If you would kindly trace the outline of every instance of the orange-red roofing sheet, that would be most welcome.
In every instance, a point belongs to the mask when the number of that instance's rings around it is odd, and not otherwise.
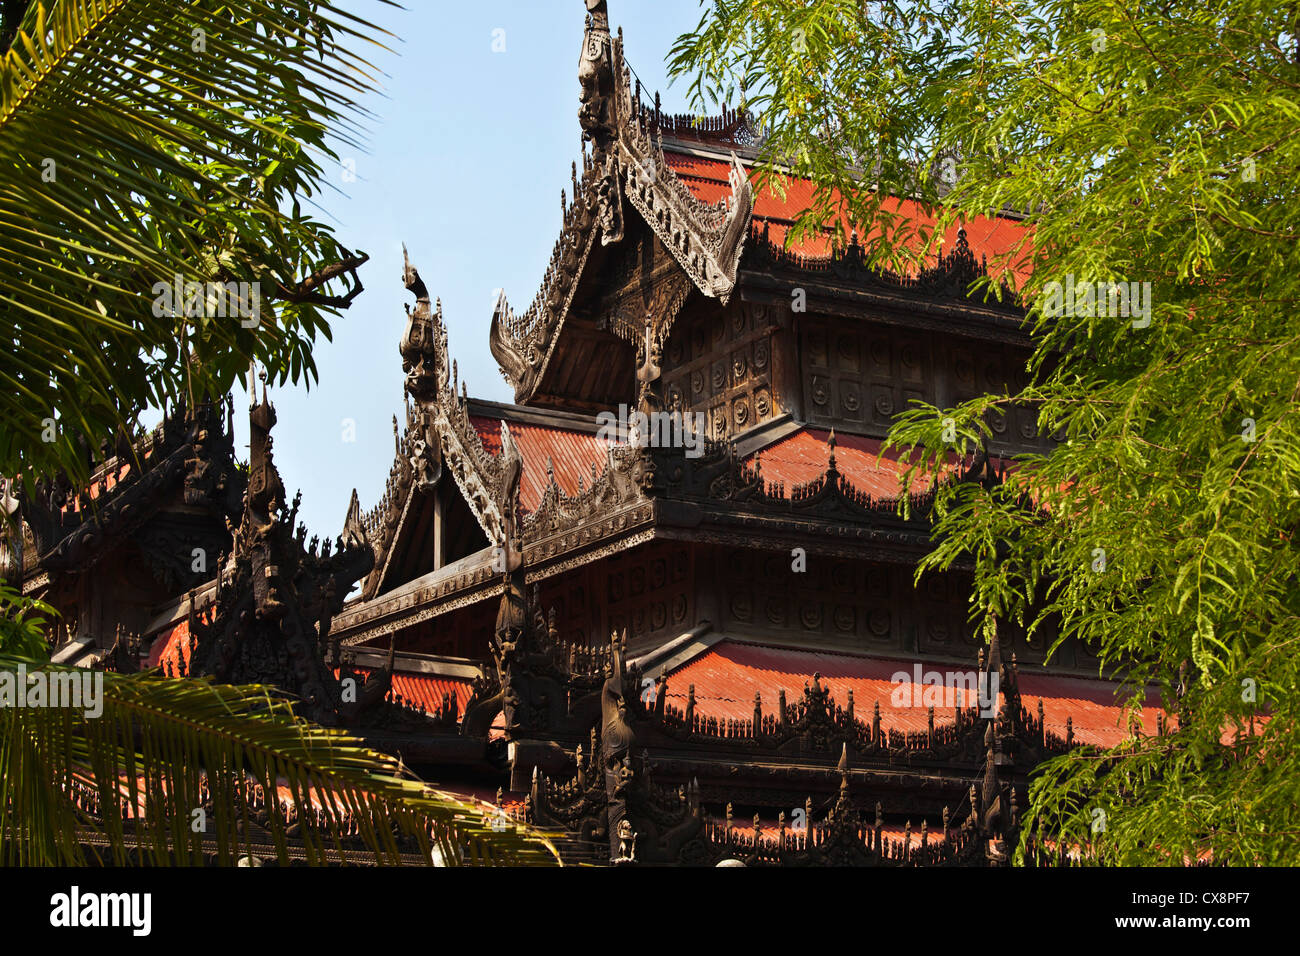
[[[829,431],[805,427],[750,455],[745,462],[752,466],[756,460],[761,464],[761,473],[766,482],[783,482],[785,495],[789,497],[794,486],[820,478],[827,469],[829,457]],[[898,449],[892,449],[879,459],[882,440],[837,432],[835,454],[837,470],[849,480],[855,488],[876,498],[896,498],[900,491],[900,480],[907,467],[904,457]],[[941,471],[945,477],[957,468],[957,457],[950,454]],[[995,458],[993,464],[1000,469],[1011,467],[1008,461]],[[922,491],[929,487],[929,482],[918,489],[915,475],[909,490]]]
[[[926,695],[927,685],[915,681],[917,662],[829,652],[779,648],[726,640],[668,674],[668,701],[679,709],[684,708],[690,685],[695,685],[695,713],[708,718],[752,720],[755,694],[760,694],[764,713],[773,713],[779,690],[785,690],[787,703],[794,703],[817,673],[839,707],[847,706],[849,689],[853,690],[857,720],[870,722],[875,704],[879,702],[883,729],[922,733],[928,729],[928,703],[935,700],[934,694]],[[1044,702],[1046,729],[1064,738],[1067,718],[1072,718],[1075,741],[1111,747],[1127,737],[1127,724],[1115,697],[1115,685],[1100,680],[1046,675],[1022,675],[1019,681],[1023,704],[1034,714],[1040,697]],[[942,706],[935,706],[936,722],[948,722],[957,706],[974,706],[976,702],[947,676],[951,673],[970,673],[955,665],[919,663],[923,683],[932,671],[943,675]],[[1155,734],[1158,709],[1153,694],[1141,712],[1143,733]]]
[[[169,629],[160,632],[151,645],[146,664],[148,668],[164,666],[167,673],[177,673],[179,661],[183,660],[187,669],[190,661],[190,633],[187,619],[182,619]]]
[[[423,706],[426,712],[435,712],[441,709],[445,694],[451,694],[457,705],[457,713],[463,713],[465,705],[473,693],[470,679],[435,675],[394,672],[392,679],[392,693],[403,700],[408,706],[416,707]],[[374,671],[370,668],[354,667],[354,671],[367,676]]]
[[[810,179],[788,177],[783,180],[784,197],[769,188],[756,193],[752,221],[761,228],[764,220],[768,220],[769,239],[780,246],[784,242],[789,222],[813,204],[814,187]],[[698,199],[713,205],[731,195],[730,175],[731,165],[727,161],[665,150],[666,159],[676,174]],[[1000,216],[980,217],[964,222],[969,247],[977,260],[987,256],[991,271],[996,272],[997,264],[1025,234],[1026,228],[1017,220]],[[936,218],[914,201],[891,199],[884,204],[887,212],[905,216],[920,228],[932,228]],[[827,256],[830,251],[829,239],[808,238],[792,244],[789,251],[812,256]],[[945,232],[943,246],[945,250],[954,247],[960,226],[955,223]],[[1021,255],[1013,257],[1018,267],[1013,270],[1017,287],[1028,272],[1019,266]],[[879,229],[859,230],[861,243],[869,243]]]
[[[579,493],[579,478],[590,488],[592,481],[592,466],[596,465],[596,475],[603,474],[609,442],[584,432],[510,421],[506,419],[512,437],[523,460],[524,466],[520,482],[520,502],[525,511],[536,510],[548,485],[547,466],[549,458],[553,468],[556,482],[564,493],[571,496]],[[494,455],[499,454],[501,446],[500,418],[476,417],[470,418],[483,443],[485,450]]]

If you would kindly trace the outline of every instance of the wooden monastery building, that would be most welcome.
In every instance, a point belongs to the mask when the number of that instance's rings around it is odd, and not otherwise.
[[[385,490],[369,507],[355,491],[336,541],[307,540],[270,454],[275,412],[264,394],[250,411],[252,440],[247,474],[234,461],[230,400],[176,411],[134,449],[108,449],[88,490],[50,481],[22,496],[24,588],[60,609],[57,660],[272,683],[300,699],[303,715],[357,732],[440,785],[557,833],[570,860],[602,863],[729,865],[985,865],[1009,862],[1034,766],[1072,746],[1115,743],[1130,731],[1088,648],[1068,644],[1044,667],[1045,645],[1003,626],[990,646],[970,622],[968,567],[914,579],[929,540],[930,485],[901,491],[899,455],[878,456],[892,418],[914,399],[942,407],[1021,383],[1031,346],[1012,296],[998,302],[967,290],[1022,229],[1013,213],[971,220],[945,237],[944,254],[915,276],[867,269],[859,243],[784,242],[812,187],[794,179],[783,197],[754,190],[755,133],[740,112],[700,120],[667,115],[641,98],[602,0],[592,0],[579,63],[582,158],[565,189],[563,225],[537,295],[523,312],[499,300],[487,342],[514,394],[513,405],[474,399],[459,380],[440,305],[409,261],[402,277],[412,301],[392,327],[404,374],[405,414]],[[1010,409],[984,448],[930,480],[999,482],[1012,455],[1049,448],[1030,409]],[[1141,715],[1149,732],[1158,722],[1154,704]],[[900,212],[924,217],[921,207],[899,200]],[[906,519],[897,496],[913,495]],[[979,687],[997,690],[981,708]]]

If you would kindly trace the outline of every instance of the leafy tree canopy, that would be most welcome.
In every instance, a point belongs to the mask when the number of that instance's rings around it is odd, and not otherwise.
[[[1082,750],[1047,764],[1033,786],[1027,822],[1117,864],[1177,863],[1207,856],[1224,863],[1300,864],[1296,692],[1300,666],[1300,375],[1299,90],[1295,7],[1242,0],[1148,2],[971,0],[863,3],[858,0],[716,0],[673,51],[672,65],[701,109],[720,99],[743,100],[764,130],[763,165],[775,189],[786,172],[812,178],[819,188],[800,231],[874,223],[873,261],[903,268],[934,252],[943,227],[994,209],[1024,213],[1025,241],[991,266],[992,279],[1016,278],[1035,344],[1028,385],[945,409],[914,407],[897,418],[889,440],[924,449],[920,468],[953,450],[969,451],[988,438],[991,419],[1011,402],[1033,403],[1042,430],[1064,439],[1050,454],[1023,456],[1013,483],[991,489],[969,484],[942,490],[936,507],[935,546],[917,574],[974,559],[972,618],[1007,620],[1089,644],[1136,699],[1153,685],[1176,718],[1168,735],[1141,734],[1108,752]],[[1063,300],[1061,290],[1111,281],[1149,290],[1149,312]],[[889,196],[913,196],[932,206],[939,223],[930,231],[890,218],[882,202]]]
[[[100,441],[129,427],[141,409],[226,392],[254,360],[281,382],[314,379],[311,341],[329,333],[328,319],[359,289],[354,268],[366,259],[346,248],[309,209],[341,170],[337,148],[356,148],[366,114],[357,99],[372,87],[377,70],[359,53],[380,50],[381,31],[326,0],[142,2],[138,0],[56,0],[0,5],[0,311],[9,345],[0,364],[0,476],[65,469],[83,477]]]

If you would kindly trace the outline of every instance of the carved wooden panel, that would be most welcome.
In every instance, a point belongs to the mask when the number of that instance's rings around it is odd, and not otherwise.
[[[801,342],[804,364],[805,407],[809,421],[815,424],[857,426],[854,430],[875,432],[887,427],[897,413],[903,410],[912,398],[934,402],[935,376],[928,342],[920,336],[881,326],[854,328],[850,322],[812,321],[803,324]]]
[[[722,630],[734,635],[781,636],[783,641],[807,639],[811,645],[849,650],[890,652],[911,651],[916,628],[929,623],[924,611],[926,600],[917,600],[908,568],[808,556],[807,570],[794,572],[789,554],[764,554],[752,552],[729,552],[715,555],[722,569]],[[942,610],[945,622],[954,614],[964,613],[965,595],[954,587]]]
[[[811,424],[882,436],[896,417],[915,400],[947,408],[986,393],[1021,388],[1026,382],[1025,351],[1013,347],[955,337],[924,336],[886,325],[811,317],[800,324],[799,338],[805,416]],[[994,450],[1038,450],[1048,446],[1038,434],[1035,411],[1017,407],[1002,415],[990,415]]]
[[[680,634],[694,626],[695,597],[692,552],[688,546],[663,543],[653,543],[645,547],[610,559],[605,566],[604,591],[608,632],[627,630],[629,642],[639,641],[654,635],[663,636]],[[595,635],[596,641],[608,640],[609,634]]]
[[[968,605],[969,581],[950,575],[928,574],[918,587],[920,615],[917,634],[917,650],[922,653],[940,656],[967,657],[974,659],[982,642],[980,633],[968,620]]]
[[[735,436],[782,413],[781,402],[773,387],[772,335],[776,319],[769,306],[735,301],[720,314],[712,302],[680,319],[671,336],[662,361],[664,407],[706,413],[706,430],[711,437]]]
[[[689,546],[658,542],[612,556],[608,559],[543,582],[540,592],[541,605],[547,614],[554,607],[560,636],[567,641],[601,645],[608,642],[612,631],[627,629],[629,641],[655,636],[677,635],[695,626],[696,603],[692,553]]]

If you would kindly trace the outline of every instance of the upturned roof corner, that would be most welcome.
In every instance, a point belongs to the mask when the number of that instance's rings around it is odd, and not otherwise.
[[[586,0],[588,15],[579,64],[580,101],[579,116],[583,141],[582,177],[574,164],[572,176],[573,202],[562,193],[563,224],[541,287],[528,311],[516,316],[503,294],[499,298],[491,320],[490,347],[519,404],[526,403],[536,392],[557,343],[598,234],[603,247],[623,241],[628,229],[625,207],[630,206],[703,295],[727,303],[735,287],[740,259],[749,233],[755,198],[747,173],[734,151],[731,155],[731,195],[715,205],[701,201],[677,176],[663,152],[660,109],[641,103],[640,81],[634,83],[624,58],[622,35],[611,36],[606,0]]]

